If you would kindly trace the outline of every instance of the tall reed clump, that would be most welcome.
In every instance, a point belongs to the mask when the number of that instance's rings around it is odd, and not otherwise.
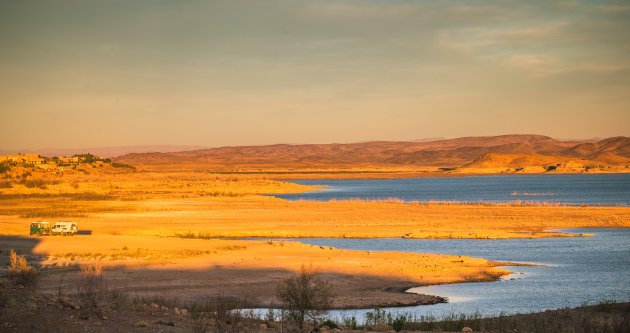
[[[8,270],[8,275],[11,280],[18,285],[34,289],[37,285],[39,274],[38,270],[29,265],[26,259],[23,255],[18,255],[15,250],[11,250],[9,255],[10,259],[10,264]]]

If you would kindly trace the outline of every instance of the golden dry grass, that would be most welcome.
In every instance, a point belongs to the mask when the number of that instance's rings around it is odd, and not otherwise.
[[[207,239],[217,237],[235,238],[244,237],[338,237],[473,238],[484,239],[570,236],[546,231],[550,229],[586,227],[630,227],[630,207],[570,207],[549,205],[533,206],[516,204],[492,205],[448,203],[405,203],[398,200],[315,202],[291,202],[263,195],[269,193],[295,193],[315,189],[310,187],[276,180],[279,175],[259,174],[212,174],[201,172],[151,172],[141,172],[64,175],[53,179],[43,188],[15,184],[11,187],[0,189],[0,236],[27,235],[30,221],[69,219],[79,222],[79,229],[88,234],[71,237],[39,237],[34,253],[44,256],[43,265],[51,267],[66,267],[78,264],[101,263],[109,267],[140,267],[162,275],[156,284],[169,286],[171,271],[214,272],[219,268],[234,269],[233,278],[242,278],[239,283],[257,281],[261,273],[268,278],[259,281],[264,290],[273,290],[273,284],[283,275],[269,275],[271,271],[297,271],[302,264],[312,264],[325,272],[342,276],[369,276],[390,281],[404,281],[423,284],[492,280],[507,272],[494,263],[482,259],[432,254],[415,254],[395,252],[374,253],[323,248],[293,242],[247,241]],[[177,283],[194,284],[185,273]],[[359,284],[364,282],[350,278],[348,283]],[[134,279],[124,278],[125,283],[136,283]]]
[[[82,230],[89,230],[95,234],[166,236],[193,234],[209,237],[343,237],[364,238],[387,237],[426,238],[517,238],[569,236],[546,231],[550,229],[596,227],[630,227],[630,207],[577,207],[548,204],[534,205],[519,203],[498,204],[422,203],[406,203],[396,199],[376,201],[291,202],[260,194],[293,193],[316,189],[306,186],[272,179],[273,175],[259,174],[212,174],[200,172],[133,172],[124,174],[76,175],[60,177],[45,189],[17,185],[0,191],[0,234],[24,234],[28,223],[35,219],[50,219],[71,218],[80,222]]]
[[[630,207],[575,207],[571,206],[487,205],[444,203],[404,203],[393,200],[385,201],[289,202],[271,197],[245,195],[236,197],[198,197],[125,201],[121,200],[103,200],[89,201],[77,200],[70,197],[50,197],[3,200],[0,206],[0,234],[24,234],[29,220],[40,219],[71,218],[80,222],[81,229],[90,230],[93,234],[176,236],[190,233],[206,237],[338,237],[359,238],[397,237],[414,238],[475,238],[479,239],[553,237],[570,235],[546,231],[552,229],[598,227],[630,227]]]

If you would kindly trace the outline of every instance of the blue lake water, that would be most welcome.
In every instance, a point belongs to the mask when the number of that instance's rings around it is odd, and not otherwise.
[[[539,266],[518,266],[508,267],[514,274],[501,281],[482,283],[469,283],[413,288],[412,292],[443,296],[449,298],[449,303],[424,306],[385,309],[394,313],[430,314],[439,317],[454,313],[480,313],[487,316],[503,313],[525,313],[565,307],[574,307],[607,299],[630,301],[630,229],[571,229],[576,233],[594,233],[594,237],[574,238],[484,240],[447,239],[443,240],[393,239],[298,239],[303,243],[349,249],[372,251],[394,251],[428,253],[439,253],[480,257],[493,260],[542,264]],[[558,174],[554,175],[523,175],[363,180],[300,180],[294,182],[307,185],[326,185],[325,190],[289,195],[275,195],[283,199],[321,201],[356,199],[377,200],[396,198],[405,201],[504,202],[517,201],[548,202],[573,205],[630,205],[630,174]],[[366,310],[333,311],[332,316],[355,316],[362,318]]]
[[[460,177],[393,179],[345,180],[297,180],[292,182],[308,185],[324,185],[329,187],[324,190],[298,194],[274,195],[289,200],[299,200],[322,201],[356,199],[375,200],[393,198],[409,201],[501,202],[518,201],[549,202],[566,204],[617,205],[630,205],[630,174],[546,174],[544,175],[505,175]]]
[[[428,253],[440,253],[478,257],[494,260],[543,264],[544,266],[520,266],[506,267],[515,273],[500,281],[492,282],[455,284],[412,288],[413,292],[448,297],[450,303],[431,305],[385,309],[394,313],[413,313],[419,315],[429,314],[440,317],[452,313],[472,313],[477,311],[486,316],[502,313],[525,313],[565,307],[574,307],[607,299],[630,302],[630,229],[571,229],[575,233],[595,233],[594,237],[574,238],[488,240],[465,240],[457,239],[435,240],[393,239],[297,239],[304,243],[347,249],[377,251],[398,251]],[[332,316],[356,316],[360,318],[366,310],[333,311]]]

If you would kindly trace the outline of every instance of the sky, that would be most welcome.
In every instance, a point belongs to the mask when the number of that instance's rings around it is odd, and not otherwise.
[[[333,143],[528,133],[571,139],[630,135],[630,1],[415,1],[407,0],[261,1],[87,0],[8,0],[0,2],[0,149],[66,148],[165,144],[215,146],[284,143]]]

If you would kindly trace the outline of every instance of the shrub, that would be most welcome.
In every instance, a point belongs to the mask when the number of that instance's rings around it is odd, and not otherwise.
[[[240,332],[248,318],[244,312],[241,305],[241,301],[237,298],[224,296],[220,290],[218,295],[200,303],[191,304],[192,328],[193,332],[205,333],[211,330],[218,333],[231,332]]]
[[[343,317],[342,320],[342,324],[345,328],[349,328],[354,330],[358,328],[358,324],[357,320],[355,316],[350,316],[352,317]]]
[[[133,166],[128,164],[116,162],[112,162],[112,167],[117,168],[127,168],[135,170],[136,168]]]
[[[74,157],[78,157],[81,163],[90,164],[96,161],[98,161],[101,159],[96,156],[90,153],[87,153],[83,154],[76,154],[72,156]]]
[[[594,307],[596,311],[603,312],[610,312],[613,307],[618,303],[618,301],[614,299],[602,299]]]
[[[20,285],[31,288],[35,288],[39,277],[39,272],[28,264],[26,259],[23,255],[19,255],[13,250],[11,250],[9,255],[10,257],[10,264],[8,270],[8,274],[9,278],[17,284]]]
[[[398,315],[392,322],[392,327],[396,332],[400,332],[403,328],[407,320],[406,316],[402,315]]]
[[[391,317],[391,314],[386,312],[385,310],[378,308],[373,309],[375,310],[370,311],[365,314],[365,325],[372,327],[383,326],[387,325],[388,323],[388,316]]]
[[[265,319],[268,323],[271,323],[275,321],[275,314],[274,309],[270,306],[266,314]]]
[[[25,187],[30,188],[34,188],[47,189],[47,185],[54,185],[59,183],[60,182],[55,180],[37,179],[28,179],[24,178],[21,182]]]
[[[47,189],[47,185],[45,181],[40,179],[30,179],[32,180],[27,179],[23,179],[21,183],[26,187],[29,188],[34,188]]]
[[[91,311],[95,313],[99,313],[102,302],[106,300],[107,296],[107,286],[103,274],[103,268],[99,265],[82,265],[80,268],[80,277],[77,286],[77,295],[82,308]]]
[[[332,286],[326,282],[320,279],[315,270],[311,267],[302,266],[299,275],[286,279],[278,288],[276,292],[278,297],[282,302],[283,307],[288,311],[288,319],[298,325],[300,330],[303,330],[305,322],[308,320],[315,322],[319,321],[328,311],[332,304],[333,294]]]
[[[323,327],[324,326],[327,326],[328,328],[333,329],[339,328],[338,324],[334,321],[330,319],[326,319],[326,320],[322,322]]]
[[[5,173],[9,171],[10,171],[12,166],[10,162],[6,161],[2,161],[4,162],[0,162],[0,173]]]

